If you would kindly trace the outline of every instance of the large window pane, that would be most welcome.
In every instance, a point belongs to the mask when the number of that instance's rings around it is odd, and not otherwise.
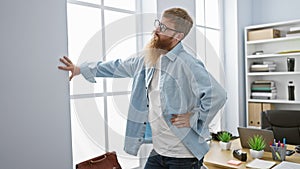
[[[218,80],[219,79],[220,81],[222,73],[224,73],[222,68],[223,62],[221,58],[220,57],[220,35],[219,31],[207,29],[206,32],[206,36],[208,40],[206,44],[206,56],[207,54],[206,63],[210,73]]]
[[[206,50],[205,47],[206,39],[205,35],[204,28],[198,27],[196,29],[196,44],[197,58],[201,60],[205,63],[206,52],[204,51]]]
[[[135,57],[137,54],[137,39],[134,35],[134,37],[125,37],[119,41],[112,45],[110,49],[108,49],[106,56],[106,60],[111,60],[120,59],[124,60],[129,58],[131,57]],[[109,37],[107,37],[108,39],[109,42]]]
[[[219,29],[220,28],[219,13],[219,0],[206,0],[205,3],[205,23],[207,27],[215,28]]]
[[[205,5],[204,4],[204,0],[196,0],[196,24],[199,25],[204,26],[205,24],[205,19],[204,21],[205,16],[204,9]]]
[[[135,1],[137,0],[104,0],[104,5],[107,6],[111,7],[124,9],[132,11],[135,11],[136,5]]]
[[[134,16],[135,15],[131,15],[118,12],[110,11],[105,11],[104,15],[105,21],[105,37],[106,55],[110,56],[106,56],[106,60],[111,60],[116,58],[120,58],[121,55],[123,59],[128,57],[129,56],[124,57],[124,53],[125,55],[130,54],[132,54],[136,52],[136,39],[131,39],[132,37],[136,37],[136,20]],[[128,43],[125,45],[129,45],[128,49],[122,49],[125,46],[121,44],[125,43],[123,42]],[[129,43],[125,42],[129,40],[130,41]],[[119,53],[118,50],[121,49],[121,51]],[[112,57],[113,55],[113,58],[109,58]]]
[[[122,168],[129,168],[127,169],[138,167],[139,165],[139,158],[135,156],[132,156],[123,151],[124,146],[124,142],[126,129],[127,114],[129,105],[129,99],[130,95],[120,95],[118,96],[112,96],[108,97],[107,102],[108,111],[107,113],[108,117],[109,137],[108,136],[109,142],[109,149],[117,152],[118,154],[118,159]]]
[[[70,59],[75,63],[79,64],[85,61],[99,60],[101,52],[100,34],[95,34],[101,29],[101,14],[99,9],[73,4],[68,3],[67,7],[68,13],[68,51]],[[94,92],[94,85],[86,81],[80,76],[75,77],[70,86],[71,90],[71,94],[81,94],[90,93]],[[97,91],[101,91],[99,86]],[[96,47],[92,45],[96,43]]]
[[[114,22],[119,21],[117,20],[124,19],[126,17],[131,16],[131,14],[130,14],[119,12],[107,10],[104,11],[105,25],[107,26],[113,23]],[[121,25],[124,27],[118,27],[117,30],[119,30],[126,27],[126,26],[130,26],[128,25],[132,23],[128,23],[125,25]]]
[[[68,12],[68,29],[68,40],[68,44],[69,54],[72,58],[72,60],[77,61],[80,54],[83,49],[87,43],[96,33],[96,32],[100,30],[101,26],[101,14],[99,9],[72,4],[68,4],[67,8]]]
[[[103,117],[104,117],[103,110],[103,105],[99,110],[97,104],[103,104],[103,98],[93,99],[95,98],[89,98],[85,99],[75,99],[71,100],[71,113],[72,135],[72,143],[73,161],[74,165],[85,160],[99,155],[105,152],[105,136],[104,127],[105,123]]]

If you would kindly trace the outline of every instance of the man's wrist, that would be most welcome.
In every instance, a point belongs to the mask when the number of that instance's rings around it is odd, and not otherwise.
[[[74,68],[74,74],[75,76],[80,74],[80,67],[76,66]]]

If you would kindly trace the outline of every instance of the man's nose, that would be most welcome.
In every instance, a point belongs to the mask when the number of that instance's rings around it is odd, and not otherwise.
[[[154,31],[155,33],[159,33],[160,31],[160,27],[158,26],[159,27],[155,27]]]

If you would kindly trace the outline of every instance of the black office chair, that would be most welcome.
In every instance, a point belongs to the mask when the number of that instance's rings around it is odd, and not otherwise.
[[[261,114],[261,123],[262,129],[268,129],[272,130],[274,134],[274,138],[277,140],[283,140],[283,138],[286,138],[286,142],[287,144],[300,145],[300,111],[292,110],[266,110],[268,111],[263,111]]]

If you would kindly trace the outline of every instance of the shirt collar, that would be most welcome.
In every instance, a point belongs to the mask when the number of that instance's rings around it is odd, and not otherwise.
[[[165,56],[171,60],[172,61],[174,61],[180,52],[183,48],[182,44],[181,43],[180,41],[173,49],[168,52]]]

